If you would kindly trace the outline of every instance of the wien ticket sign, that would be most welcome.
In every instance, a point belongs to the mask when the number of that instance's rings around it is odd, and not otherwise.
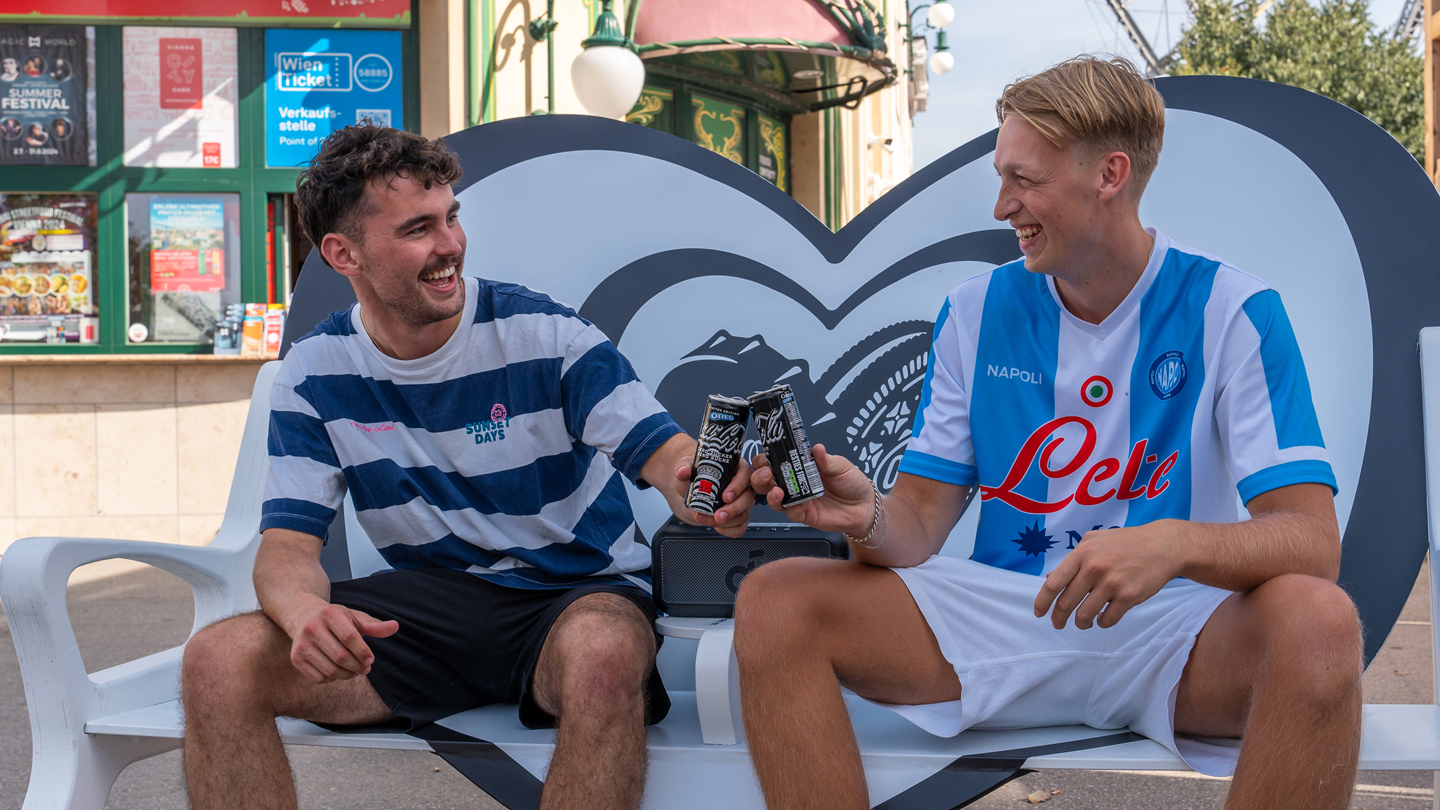
[[[403,127],[400,34],[396,32],[288,30],[266,31],[266,164],[273,167],[292,167],[305,164],[317,153],[320,143],[333,131],[352,124]]]

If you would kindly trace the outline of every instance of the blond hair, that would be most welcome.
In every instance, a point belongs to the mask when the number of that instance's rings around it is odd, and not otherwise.
[[[1067,60],[1040,73],[1006,86],[995,106],[1001,125],[1013,113],[1033,126],[1056,147],[1082,143],[1095,157],[1117,151],[1125,153],[1131,160],[1131,179],[1138,199],[1157,165],[1163,142],[1164,126],[1164,101],[1158,91],[1126,60],[1117,58],[1106,61],[1087,54]]]

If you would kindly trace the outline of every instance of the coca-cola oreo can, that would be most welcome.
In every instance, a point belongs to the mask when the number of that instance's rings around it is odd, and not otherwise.
[[[686,506],[695,512],[712,515],[723,506],[723,492],[738,470],[750,409],[747,399],[712,395],[708,399],[698,438],[692,469],[692,476],[686,499]]]
[[[792,389],[788,384],[781,384],[748,397],[754,414],[756,431],[764,448],[777,484],[786,492],[780,506],[788,508],[819,497],[825,493]]]

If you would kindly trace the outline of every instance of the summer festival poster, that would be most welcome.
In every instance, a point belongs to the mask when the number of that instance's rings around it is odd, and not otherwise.
[[[87,165],[89,161],[89,127],[86,97],[88,40],[84,26],[27,26],[0,25],[0,165]]]
[[[151,201],[150,223],[151,273],[150,284],[151,292],[218,292],[225,288],[224,234],[224,202],[220,199],[191,198],[175,199],[156,198]]]
[[[93,264],[97,200],[94,194],[0,194],[0,338],[8,340],[45,340],[51,318],[62,318],[67,341],[78,340],[80,316],[96,314]]]

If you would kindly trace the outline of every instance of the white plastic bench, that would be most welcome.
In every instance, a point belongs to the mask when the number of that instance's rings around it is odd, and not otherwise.
[[[179,747],[184,732],[177,691],[181,646],[87,676],[66,612],[65,583],[76,566],[119,557],[154,565],[189,582],[196,596],[195,630],[226,615],[256,608],[251,576],[265,471],[269,389],[280,363],[266,363],[257,379],[225,520],[217,539],[207,548],[88,538],[30,538],[11,547],[0,565],[4,607],[12,628],[30,709],[34,756],[25,810],[102,808],[114,780],[127,764]],[[848,698],[877,807],[952,807],[956,794],[1004,781],[1018,769],[1184,770],[1185,765],[1159,744],[1121,732],[1077,726],[1003,731],[971,731],[949,740],[928,736],[889,711]],[[730,620],[664,619],[670,640],[662,649],[662,665],[674,704],[668,719],[649,730],[650,766],[646,808],[762,807],[739,722]],[[499,705],[454,715],[438,724],[457,733],[451,740],[427,740],[404,734],[337,734],[296,719],[278,721],[283,741],[292,744],[441,751],[451,760],[494,758],[488,742],[534,777],[526,781],[517,769],[500,769],[481,780],[502,801],[536,795],[553,749],[554,732],[524,729],[513,706]],[[1366,705],[1361,767],[1368,770],[1440,770],[1440,705]],[[1440,483],[1440,327],[1423,331],[1421,345],[1426,381],[1426,438],[1429,480]],[[384,566],[354,523],[352,512],[346,529],[352,567],[360,575]],[[1431,489],[1431,551],[1440,552],[1440,494]],[[933,803],[914,795],[903,804],[883,805],[924,782]],[[1440,567],[1432,567],[1432,593],[1440,594]]]
[[[1374,455],[1383,486],[1406,485],[1377,497],[1354,457],[1347,474],[1355,509],[1393,521],[1370,534],[1342,516],[1347,545],[1341,580],[1357,586],[1371,654],[1383,640],[1405,594],[1373,592],[1381,578],[1387,592],[1412,583],[1428,523],[1431,556],[1440,548],[1440,330],[1419,328],[1440,323],[1440,285],[1433,277],[1440,239],[1431,233],[1440,202],[1417,166],[1387,136],[1349,111],[1298,91],[1245,81],[1201,78],[1161,82],[1172,114],[1165,159],[1146,199],[1162,222],[1187,155],[1217,143],[1232,147],[1225,126],[1251,127],[1309,161],[1334,149],[1334,170],[1307,197],[1330,190],[1349,224],[1365,270],[1363,294],[1322,291],[1311,305],[1304,289],[1282,287],[1299,335],[1306,317],[1328,318],[1336,333],[1371,310],[1395,314],[1374,322],[1374,387],[1367,424],[1357,419],[1325,434],[1338,458],[1357,438],[1369,476]],[[949,272],[970,259],[943,252],[977,244],[1007,245],[977,223],[990,207],[961,202],[994,193],[983,182],[994,135],[963,147],[889,193],[839,234],[831,234],[787,197],[729,161],[641,128],[593,119],[558,116],[488,124],[451,137],[466,167],[462,214],[473,251],[500,274],[576,303],[632,357],[646,380],[648,346],[621,341],[646,299],[627,300],[633,284],[654,286],[670,265],[648,264],[657,245],[619,241],[560,260],[544,251],[575,250],[579,240],[535,240],[512,222],[552,223],[555,195],[517,193],[563,177],[566,204],[598,215],[646,201],[593,198],[576,166],[597,166],[593,187],[615,194],[616,178],[654,170],[633,184],[642,191],[685,184],[685,195],[711,195],[718,211],[740,199],[757,218],[727,242],[701,222],[686,232],[698,249],[738,251],[753,263],[780,244],[799,273],[812,264],[845,284],[856,263],[885,265],[866,235],[881,232],[904,262],[933,249],[932,265]],[[24,807],[98,810],[125,765],[179,747],[183,731],[177,693],[181,647],[87,675],[66,613],[65,582],[78,565],[122,557],[160,567],[191,584],[196,598],[195,628],[256,606],[251,576],[265,475],[269,391],[279,364],[271,363],[257,377],[224,523],[210,546],[195,547],[88,538],[26,538],[9,547],[0,563],[0,595],[12,630],[30,711],[33,748],[31,780]],[[875,806],[894,810],[954,808],[1013,777],[1020,768],[1164,770],[1184,768],[1164,747],[1126,732],[1081,726],[968,732],[951,739],[933,738],[883,708],[849,698]],[[671,715],[650,730],[646,808],[762,808],[739,721],[728,623],[667,619],[659,664],[673,700]],[[513,706],[494,706],[455,715],[415,735],[332,733],[298,720],[278,721],[283,741],[293,744],[434,750],[509,808],[534,808],[555,733],[523,729]],[[1440,702],[1420,706],[1365,706],[1362,769],[1440,771]],[[383,565],[347,509],[324,554],[348,575],[362,575]],[[1200,237],[1169,231],[1194,242],[1238,224],[1203,209]],[[1301,339],[1316,381],[1342,360],[1313,353]],[[769,215],[800,234],[765,235]],[[1424,455],[1421,469],[1420,379],[1424,378]],[[603,282],[585,281],[588,266],[609,268]],[[667,197],[653,202],[656,218],[677,204]],[[1440,600],[1440,567],[1432,567],[1432,595]],[[1349,163],[1358,150],[1372,159],[1359,169]],[[938,296],[916,304],[932,317]],[[1421,362],[1409,353],[1419,335]],[[716,317],[714,304],[694,320]]]

